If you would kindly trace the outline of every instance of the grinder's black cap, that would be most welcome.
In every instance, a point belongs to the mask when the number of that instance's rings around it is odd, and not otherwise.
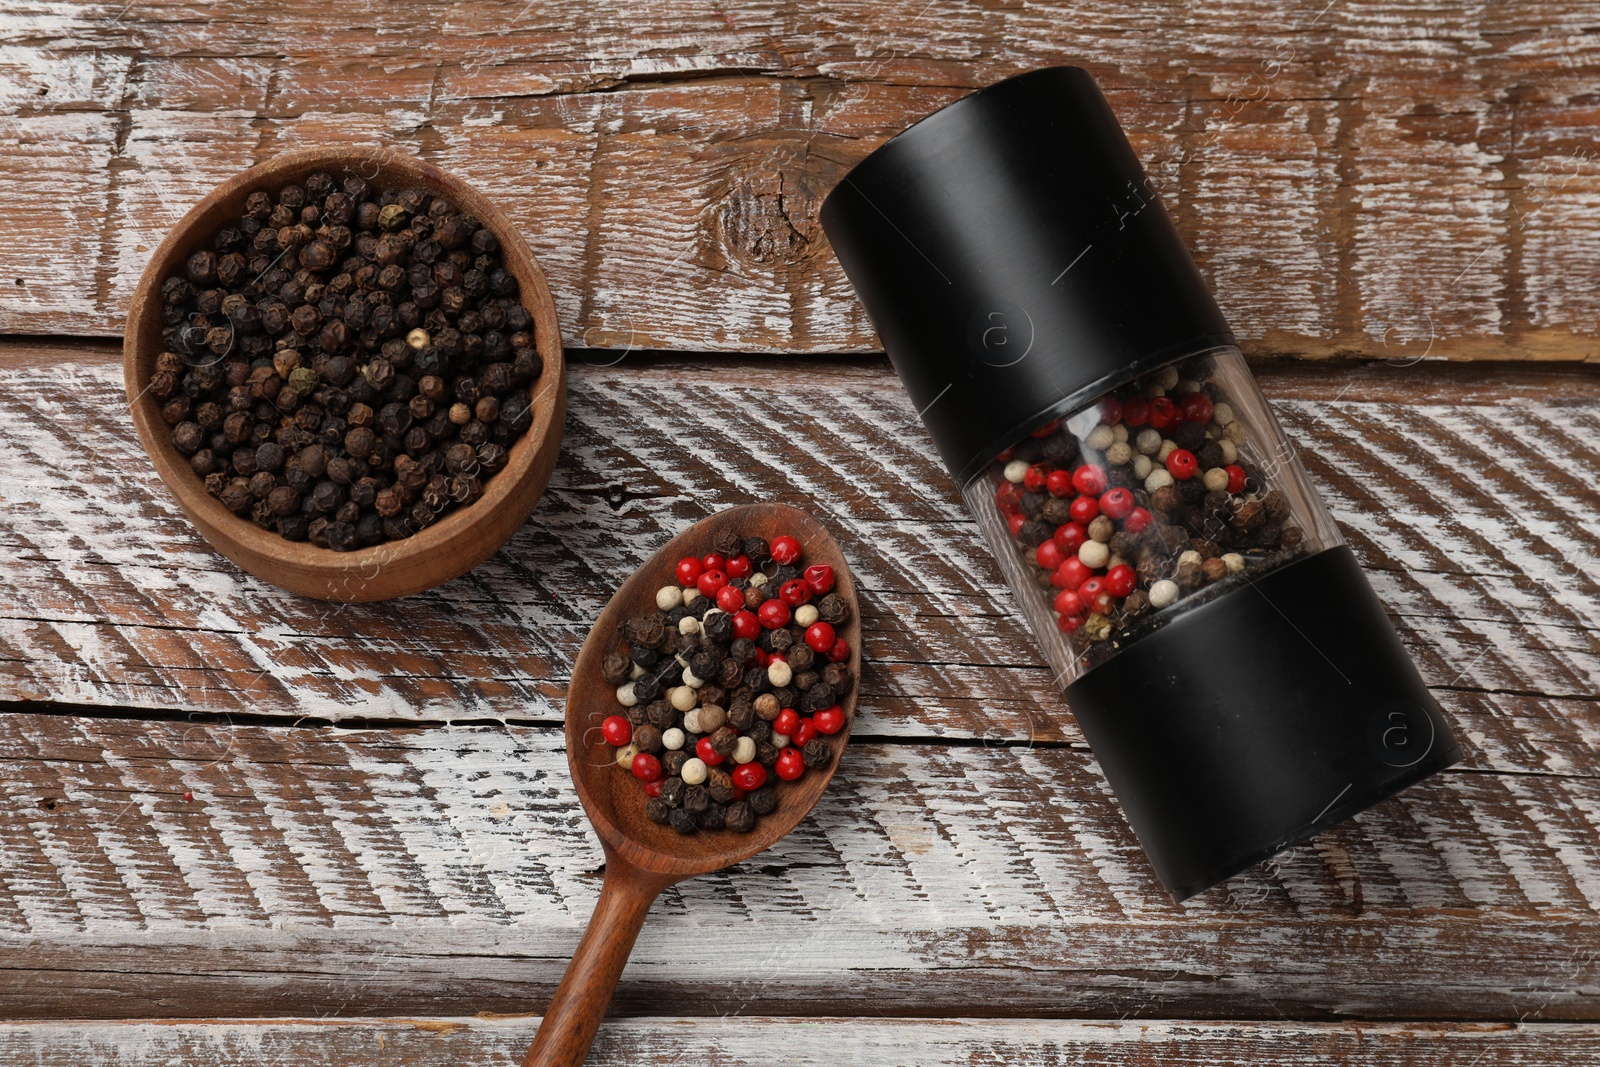
[[[1057,410],[1073,407],[1162,363],[1214,345],[1233,343],[1233,336],[1093,77],[1078,67],[1039,69],[989,86],[946,107],[894,137],[854,167],[826,198],[821,209],[822,225],[949,469],[963,486],[991,458]]]

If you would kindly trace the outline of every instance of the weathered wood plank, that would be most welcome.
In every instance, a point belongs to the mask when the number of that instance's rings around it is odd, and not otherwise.
[[[559,722],[570,662],[610,589],[671,534],[710,511],[767,494],[832,517],[865,591],[867,657],[859,730],[867,735],[1080,743],[1081,739],[898,383],[880,361],[703,366],[634,357],[612,367],[575,366],[564,455],[535,518],[498,555],[463,579],[393,604],[332,606],[288,595],[245,575],[210,551],[178,513],[143,458],[124,413],[113,349],[13,343],[0,348],[0,365],[12,386],[0,395],[0,540],[17,561],[0,582],[0,699],[293,719]],[[1600,593],[1593,566],[1600,538],[1585,509],[1600,478],[1600,396],[1591,371],[1519,372],[1498,386],[1498,371],[1417,367],[1316,369],[1262,364],[1263,381],[1425,674],[1458,724],[1475,768],[1595,774],[1600,716]],[[773,480],[799,454],[815,458],[801,473]],[[689,391],[711,416],[692,415],[679,401]]]
[[[889,1014],[1033,1013],[1151,1017],[1593,1019],[1600,971],[1600,776],[1446,772],[1181,907],[1166,900],[1087,753],[1071,747],[944,746],[855,742],[815,814],[780,845],[742,866],[667,891],[634,953],[617,1002],[623,1012]],[[345,731],[9,713],[0,717],[0,1018],[447,1013],[536,1010],[554,987],[598,893],[600,853],[574,801],[556,727]]]
[[[526,232],[550,275],[569,344],[788,352],[872,349],[876,342],[814,219],[819,199],[848,166],[906,123],[982,84],[1047,63],[1080,62],[1098,74],[1240,333],[1255,352],[1595,360],[1600,322],[1600,170],[1594,138],[1600,47],[1587,6],[1574,0],[1511,9],[1255,0],[1197,10],[1151,0],[1010,5],[838,2],[822,12],[807,6],[481,2],[332,6],[285,0],[242,10],[137,2],[14,6],[0,25],[0,126],[19,150],[0,159],[0,180],[29,194],[11,200],[0,255],[0,332],[116,334],[144,257],[176,215],[219,177],[289,145],[373,139],[414,150],[484,186]]]
[[[1469,1062],[1476,1067],[1537,1067],[1557,1063],[1578,1064],[1600,1058],[1600,1029],[1586,1024],[1521,1023],[1481,1025],[1436,1023],[1336,1025],[1282,1022],[1242,1023],[944,1019],[934,1020],[764,1018],[682,1019],[664,1017],[607,1021],[586,1061],[593,1067],[679,1064],[690,1047],[697,1058],[728,1067],[768,1067],[777,1057],[790,1064],[839,1063],[868,1067],[896,1064],[935,1065],[1008,1064],[1017,1067],[1061,1067],[1065,1065],[1251,1067],[1264,1063],[1312,1067],[1360,1061],[1373,1067],[1438,1067]],[[410,1019],[285,1020],[202,1023],[182,1021],[0,1024],[0,1052],[9,1062],[47,1067],[149,1067],[202,1063],[244,1067],[265,1067],[285,1063],[311,1067],[380,1062],[401,1067],[517,1063],[536,1030],[537,1018],[431,1017]]]

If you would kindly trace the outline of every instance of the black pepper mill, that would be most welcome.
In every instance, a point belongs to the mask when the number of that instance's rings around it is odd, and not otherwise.
[[[1174,901],[1184,900],[1461,759],[1445,721],[1249,373],[1235,339],[1099,89],[1084,69],[1054,66],[1007,79],[953,103],[891,139],[852,169],[822,204],[821,220],[895,367],[988,540],[1142,846]]]

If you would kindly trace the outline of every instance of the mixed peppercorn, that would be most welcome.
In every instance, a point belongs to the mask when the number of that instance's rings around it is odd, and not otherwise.
[[[1299,550],[1304,532],[1291,521],[1289,500],[1243,453],[1248,436],[1219,385],[1212,381],[1212,358],[1198,357],[1178,366],[1168,366],[1101,399],[1089,412],[1049,422],[997,458],[996,506],[1051,604],[1060,630],[1069,636],[1076,655],[1109,655],[1118,637],[1135,623],[1213,584]]]
[[[751,831],[758,817],[776,809],[778,782],[791,782],[836,760],[847,722],[842,704],[856,680],[850,667],[849,605],[834,589],[834,570],[826,564],[805,565],[800,543],[790,535],[767,540],[724,532],[707,555],[679,560],[671,583],[658,589],[655,611],[629,618],[620,627],[624,647],[606,656],[601,669],[608,684],[615,685],[619,711],[605,718],[600,728],[619,765],[642,784],[647,817],[685,834],[701,830]]]
[[[519,302],[517,280],[504,266],[497,236],[448,200],[418,188],[378,189],[362,178],[317,172],[300,184],[249,194],[243,215],[163,283],[164,345],[148,386],[177,447],[210,493],[231,511],[285,537],[342,551],[407,537],[482,495],[485,481],[507,464],[509,447],[532,425],[530,386],[543,372],[531,315]]]

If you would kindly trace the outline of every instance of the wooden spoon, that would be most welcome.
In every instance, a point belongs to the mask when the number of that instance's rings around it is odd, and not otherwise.
[[[577,659],[569,689],[565,730],[569,767],[581,802],[601,841],[606,863],[603,888],[588,927],[547,1010],[523,1067],[575,1067],[583,1063],[651,904],[663,889],[681,880],[736,864],[772,846],[807,815],[830,781],[853,724],[861,660],[859,607],[851,574],[842,553],[825,528],[807,513],[785,505],[759,504],[733,508],[708,517],[670,541],[624,583],[597,620]],[[829,564],[835,572],[835,592],[847,602],[851,615],[839,630],[852,649],[849,664],[856,681],[840,701],[846,716],[846,727],[830,739],[835,757],[825,769],[810,769],[796,782],[777,782],[778,806],[746,834],[723,829],[684,835],[647,819],[642,785],[618,765],[599,728],[605,716],[620,712],[613,687],[604,681],[600,667],[605,656],[626,646],[617,629],[626,618],[654,610],[654,596],[661,586],[675,582],[675,565],[682,557],[710,554],[719,535],[730,529],[745,538],[790,535],[801,541],[804,565]]]

